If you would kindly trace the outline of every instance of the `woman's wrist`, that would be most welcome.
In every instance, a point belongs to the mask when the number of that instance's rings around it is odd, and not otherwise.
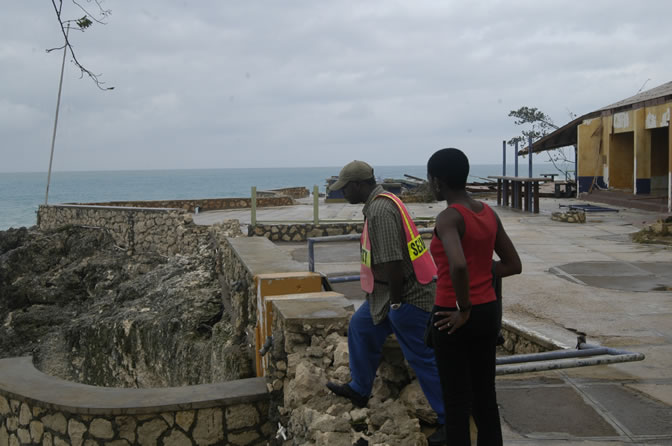
[[[471,302],[469,302],[465,305],[460,305],[459,302],[456,302],[457,310],[460,312],[468,312],[471,310],[472,306]]]

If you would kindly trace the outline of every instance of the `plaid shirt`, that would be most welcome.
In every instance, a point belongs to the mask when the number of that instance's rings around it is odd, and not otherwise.
[[[372,293],[366,295],[374,324],[379,324],[386,318],[389,311],[389,289],[383,263],[402,260],[403,264],[404,281],[402,293],[402,303],[413,305],[425,311],[430,312],[434,303],[435,287],[434,282],[423,286],[415,278],[413,267],[408,252],[405,233],[403,228],[400,211],[392,200],[385,198],[374,198],[385,191],[381,186],[377,186],[368,197],[363,209],[363,213],[368,223],[368,229],[371,246],[372,269],[375,281]]]

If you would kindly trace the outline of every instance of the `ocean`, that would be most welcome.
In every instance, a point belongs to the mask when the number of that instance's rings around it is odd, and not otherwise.
[[[229,169],[104,171],[52,172],[49,196],[49,204],[62,203],[213,198],[236,197],[249,197],[253,185],[259,190],[298,186],[305,186],[311,190],[315,184],[324,193],[327,178],[338,174],[340,167],[311,167],[307,168],[243,168]],[[0,231],[13,227],[30,226],[36,224],[36,212],[39,205],[44,203],[47,178],[47,173],[0,173]],[[421,178],[426,178],[426,166],[374,166],[375,174],[381,178],[402,178],[406,174]],[[488,175],[502,175],[501,165],[472,165],[469,182],[484,181]],[[533,174],[557,172],[550,163],[535,163]],[[519,169],[520,176],[527,176],[528,165],[521,163]],[[507,175],[513,175],[513,166],[507,166]]]

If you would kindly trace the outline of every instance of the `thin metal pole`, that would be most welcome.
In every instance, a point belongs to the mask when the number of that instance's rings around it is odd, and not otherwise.
[[[506,142],[504,139],[503,144],[503,159],[502,172],[502,176],[506,176]]]
[[[515,144],[515,157],[514,172],[514,176],[516,176],[517,177],[519,172],[518,165],[518,156],[519,158],[518,152],[519,148],[518,147],[518,141],[516,141]]]
[[[528,175],[531,179],[533,176],[533,169],[532,148],[532,138],[533,137],[529,136],[528,142],[529,168],[529,173]]]
[[[520,203],[520,199],[519,188],[516,182],[512,182],[513,192],[513,208],[518,209]],[[515,155],[514,172],[514,176],[518,178],[519,171],[519,167],[518,140],[515,143]]]
[[[314,273],[315,269],[315,265],[314,246],[315,240],[312,238],[308,238],[308,257],[309,271]]]
[[[529,158],[528,162],[529,170],[528,174],[529,178],[533,178],[533,159],[532,142],[532,138],[530,135],[528,138],[528,154]],[[533,194],[532,188],[532,184],[528,182],[527,186],[526,197],[528,204],[528,210],[532,211],[533,207],[532,205],[533,201],[532,192]]]
[[[52,168],[55,143],[59,113],[62,90],[63,79],[64,75],[64,66],[67,53],[67,39],[64,44],[62,64],[60,76],[55,117],[51,146],[50,158],[48,172],[48,176],[45,195],[45,205],[47,205],[48,201],[50,182]],[[69,26],[66,29],[66,40],[69,33]]]

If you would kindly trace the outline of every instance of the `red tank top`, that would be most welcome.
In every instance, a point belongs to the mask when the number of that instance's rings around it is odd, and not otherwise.
[[[461,214],[464,220],[465,228],[461,241],[468,268],[470,284],[470,300],[473,305],[483,304],[496,300],[495,290],[492,286],[492,274],[491,269],[495,240],[497,232],[497,221],[494,213],[490,207],[483,203],[483,208],[478,214],[459,204],[454,204],[450,206]],[[435,301],[436,305],[444,307],[456,307],[456,296],[450,275],[449,264],[441,241],[435,233],[430,246],[430,250],[438,269],[438,276]]]

